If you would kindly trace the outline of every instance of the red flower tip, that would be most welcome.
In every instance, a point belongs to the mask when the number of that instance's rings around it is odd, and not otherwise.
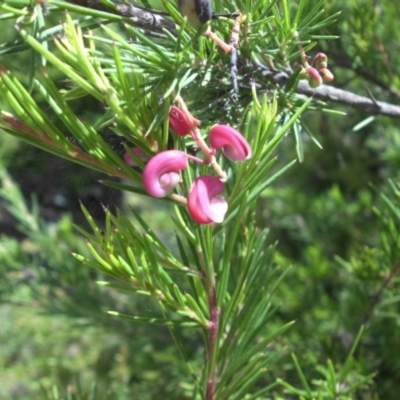
[[[169,113],[169,123],[172,130],[177,134],[181,136],[185,136],[185,135],[189,134],[192,128],[185,114],[182,110],[175,106],[172,106]]]

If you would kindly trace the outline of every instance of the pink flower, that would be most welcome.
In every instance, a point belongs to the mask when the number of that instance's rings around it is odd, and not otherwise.
[[[250,146],[242,134],[233,128],[227,125],[216,125],[210,130],[209,137],[210,142],[212,147],[217,150],[222,148],[225,156],[235,161],[243,161],[248,159],[252,156],[252,151]]]
[[[132,147],[131,149],[133,153],[139,157],[140,159],[144,161],[148,159],[148,158],[146,155],[140,148],[136,147]],[[124,161],[129,165],[136,168],[137,164],[132,158],[128,152],[126,151],[123,156]]]
[[[145,190],[150,194],[155,197],[161,198],[166,196],[172,192],[179,182],[180,178],[180,171],[187,167],[187,154],[178,150],[168,150],[160,153],[151,158],[144,168],[142,177]]]
[[[169,113],[169,123],[172,130],[177,134],[181,136],[185,136],[185,135],[189,134],[192,128],[184,112],[177,107],[176,106],[172,106]]]
[[[188,202],[188,209],[191,216],[195,221],[201,224],[220,223],[224,220],[228,205],[224,198],[218,196],[224,189],[224,184],[217,178],[212,176],[204,175],[195,180],[190,191]]]

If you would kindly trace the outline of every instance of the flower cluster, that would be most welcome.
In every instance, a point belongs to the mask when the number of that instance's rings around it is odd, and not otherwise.
[[[211,167],[217,176],[209,175],[203,175],[196,178],[192,185],[185,203],[191,216],[196,222],[201,224],[220,223],[224,220],[228,207],[226,200],[220,196],[223,191],[227,176],[216,161],[215,154],[220,149],[227,158],[236,161],[245,161],[251,157],[252,151],[250,146],[241,133],[230,126],[218,124],[211,128],[208,137],[211,147],[207,145],[202,137],[198,128],[200,122],[191,115],[181,99],[181,108],[172,105],[169,115],[169,122],[171,130],[179,136],[191,135],[204,155],[204,159],[197,158],[180,150],[168,150],[160,152],[150,159],[144,168],[142,177],[144,189],[152,196],[160,198],[170,195],[181,180],[180,174],[182,170],[186,169],[189,161],[197,162]]]
[[[312,88],[315,88],[321,85],[323,81],[328,82],[333,82],[334,76],[331,72],[327,67],[328,58],[327,58],[326,54],[322,53],[318,53],[312,60],[311,66],[307,66],[306,71],[305,69],[305,74],[308,78],[309,83]]]

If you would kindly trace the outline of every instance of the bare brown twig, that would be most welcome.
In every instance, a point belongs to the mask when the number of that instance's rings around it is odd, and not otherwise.
[[[68,2],[92,9],[100,10],[119,15],[126,18],[134,25],[140,28],[155,32],[161,32],[165,29],[172,33],[176,33],[175,23],[165,18],[156,11],[154,10],[147,10],[141,7],[138,7],[134,5],[122,2],[114,2],[115,8],[108,7],[98,0],[68,0]]]

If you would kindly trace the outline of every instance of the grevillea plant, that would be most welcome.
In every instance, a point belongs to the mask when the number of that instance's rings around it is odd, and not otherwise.
[[[119,15],[127,6],[102,1],[99,7],[82,8],[83,1],[49,1],[46,8],[43,3],[11,2],[1,23],[9,19],[15,27],[16,41],[2,49],[3,53],[29,49],[34,56],[26,75],[31,80],[18,79],[16,70],[6,65],[0,66],[0,125],[3,130],[47,151],[118,179],[102,183],[139,197],[170,215],[169,222],[161,227],[135,209],[114,213],[106,206],[104,229],[82,208],[93,231],[78,228],[87,238],[88,255],[73,253],[74,257],[104,274],[98,284],[137,296],[144,295],[153,299],[159,306],[157,314],[133,315],[122,307],[109,316],[127,318],[136,322],[167,326],[176,341],[178,351],[187,370],[185,381],[177,384],[172,398],[211,400],[268,399],[273,390],[298,392],[271,372],[281,352],[278,339],[295,321],[275,322],[273,295],[286,270],[277,269],[274,259],[274,245],[267,244],[267,229],[257,224],[257,200],[277,178],[296,163],[296,154],[288,165],[279,165],[276,150],[283,140],[297,140],[297,159],[303,159],[301,138],[305,135],[299,118],[308,107],[318,108],[320,104],[295,92],[302,74],[304,84],[315,87],[334,78],[327,68],[327,57],[319,53],[310,66],[304,50],[297,44],[309,42],[332,21],[334,16],[324,19],[319,5],[307,13],[304,0],[293,9],[289,1],[257,3],[246,1],[233,4],[227,0],[215,6],[221,11],[236,12],[239,6],[241,15],[218,25],[221,35],[230,38],[229,54],[216,50],[214,42],[188,26],[173,4],[165,1],[164,6],[173,20],[154,17],[154,25],[138,25],[137,19]],[[290,77],[284,83],[271,80],[267,72],[283,68]],[[187,352],[187,337],[198,338],[199,352]],[[75,109],[75,100],[96,106],[91,110]],[[337,386],[345,385],[349,369],[342,373]],[[301,70],[292,74],[292,65],[300,60]],[[52,15],[58,22],[62,14],[63,23],[50,27]],[[299,34],[292,26],[303,26]],[[73,19],[70,12],[82,17]],[[57,85],[50,76],[57,76]]]
[[[225,156],[235,161],[243,161],[251,158],[251,148],[244,137],[237,131],[229,126],[223,125],[216,125],[210,130],[209,137],[212,148],[208,148],[197,129],[198,121],[191,125],[188,120],[194,120],[190,115],[186,116],[184,112],[173,106],[169,112],[169,121],[172,129],[179,135],[186,135],[190,134],[205,154],[204,161],[186,154],[180,150],[166,150],[155,155],[145,166],[142,177],[145,190],[154,197],[165,197],[173,191],[180,181],[180,171],[187,169],[187,160],[190,159],[200,163],[212,166],[220,176],[217,177],[202,175],[195,180],[189,193],[188,208],[190,214],[195,221],[202,224],[209,224],[215,222],[222,223],[227,209],[227,202],[217,195],[222,193],[226,179],[226,173],[222,171],[215,158],[216,150],[223,148]]]

